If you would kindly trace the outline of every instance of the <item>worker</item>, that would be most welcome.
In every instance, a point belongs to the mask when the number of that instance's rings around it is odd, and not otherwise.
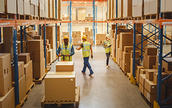
[[[68,36],[64,36],[63,41],[63,42],[59,47],[57,51],[57,54],[60,58],[61,56],[61,61],[72,61],[72,56],[73,56],[75,52],[74,53],[74,48],[72,44],[69,43],[69,37]]]
[[[90,72],[89,76],[92,78],[95,77],[93,75],[94,73],[89,62],[90,53],[91,51],[91,58],[93,58],[93,56],[92,45],[87,41],[87,37],[85,36],[82,37],[83,42],[78,49],[77,47],[77,51],[78,50],[82,49],[82,53],[84,62],[84,66],[82,72],[85,76],[85,74],[87,66]]]
[[[111,41],[108,34],[107,33],[106,40],[104,42],[103,47],[104,45],[106,56],[106,66],[108,69],[109,65],[109,60],[111,52]]]

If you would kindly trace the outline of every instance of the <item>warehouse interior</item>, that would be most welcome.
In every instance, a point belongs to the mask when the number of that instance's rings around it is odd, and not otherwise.
[[[172,108],[172,20],[172,15],[171,0],[0,0],[0,108]]]

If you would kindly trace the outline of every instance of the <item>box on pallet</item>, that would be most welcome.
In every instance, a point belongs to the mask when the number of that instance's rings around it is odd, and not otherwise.
[[[18,61],[23,61],[25,65],[26,64],[30,61],[30,53],[20,53],[18,56]]]
[[[141,69],[145,69],[144,68],[143,66],[137,66],[136,75],[136,79],[137,83],[141,82],[139,81],[140,75],[141,71],[140,73]]]
[[[56,64],[56,72],[69,72],[74,71],[74,63],[72,62],[59,62],[57,63]]]
[[[153,79],[154,73],[158,71],[157,69],[147,69],[146,72],[146,79],[150,80],[148,81],[153,81]]]
[[[45,60],[44,55],[43,44],[43,40],[29,40],[28,43],[28,49],[27,49],[30,54],[31,58],[33,62],[33,75],[34,79],[38,79],[42,77],[45,73]]]
[[[124,18],[131,17],[132,17],[132,0],[123,0],[123,7],[126,7],[124,8],[123,9],[123,16]]]
[[[24,63],[25,62],[21,61],[19,62],[18,63],[18,78],[20,79],[24,74]],[[14,81],[14,67],[12,67],[12,81]]]
[[[72,75],[65,75],[67,73],[64,73],[64,75],[60,75],[58,73],[56,74],[57,73],[51,74],[47,74],[45,78],[45,100],[48,101],[57,101],[55,102],[68,101],[75,102],[75,88],[76,86],[75,81],[76,75],[75,77],[75,73],[74,71]],[[52,86],[52,84],[56,85],[57,86]],[[71,73],[70,71],[69,73]]]
[[[29,90],[31,85],[32,85],[33,81],[33,72],[32,68],[33,70],[32,65],[32,60],[31,60],[26,64],[24,66],[24,70],[26,83],[26,91],[28,91]]]
[[[12,87],[12,76],[11,67],[11,63],[10,54],[4,53],[0,53],[0,96],[4,96]]]
[[[24,74],[20,79],[19,77],[19,99],[20,103],[23,102],[26,95],[26,90],[27,92],[26,87],[26,78]],[[24,70],[24,67],[23,68]]]
[[[8,92],[7,94],[6,92],[6,95],[2,97],[0,97],[0,108],[15,108],[15,93],[14,88],[11,88]]]

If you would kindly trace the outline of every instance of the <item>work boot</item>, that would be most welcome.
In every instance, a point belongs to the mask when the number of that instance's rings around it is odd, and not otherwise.
[[[89,74],[90,78],[94,78],[94,74]]]

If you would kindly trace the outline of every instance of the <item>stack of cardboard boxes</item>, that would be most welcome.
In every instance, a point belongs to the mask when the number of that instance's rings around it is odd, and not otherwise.
[[[93,43],[93,30],[91,29],[90,31],[88,27],[86,27],[85,30],[85,32],[83,32],[83,35],[87,36],[87,41],[91,43],[92,45]]]
[[[46,60],[47,65],[50,65],[53,61],[53,53],[52,55],[53,49],[51,49],[51,44],[50,46],[49,41],[50,40],[46,39],[46,54],[47,62]]]
[[[106,37],[106,34],[96,34],[96,45],[102,45],[103,44]]]
[[[72,39],[73,45],[80,45],[81,43],[81,32],[79,31],[73,31],[72,34]]]
[[[74,63],[72,62],[58,62],[56,65],[56,72],[50,72],[46,75],[45,80],[45,101],[58,102],[75,102],[76,90],[76,76],[74,70]],[[56,85],[57,86],[52,86],[52,83]]]
[[[43,40],[41,39],[38,39],[34,40],[29,40],[27,43],[28,46],[27,51],[28,52],[30,53],[30,56],[33,62],[33,77],[34,79],[38,79],[44,76],[45,74],[45,59],[44,55]]]
[[[48,44],[50,44],[51,48],[50,50],[47,50],[49,53],[52,53],[52,60],[49,61],[52,63],[52,61],[55,61],[56,60],[56,38],[55,38],[55,26],[46,26],[46,37],[49,40],[49,43]],[[50,51],[50,50],[52,50]]]
[[[22,76],[20,77],[24,79],[22,80],[21,80],[21,84],[23,84],[24,83],[26,85],[22,85],[21,88],[21,89],[25,89],[25,93],[23,94],[26,94],[31,88],[33,84],[33,71],[32,60],[30,58],[30,53],[22,53],[18,55],[19,64],[18,68],[19,66],[19,76]],[[23,81],[23,83],[22,82]]]
[[[15,99],[14,88],[12,86],[12,78],[11,63],[10,54],[4,53],[0,53],[0,78],[1,76],[0,81],[0,107],[3,108],[15,108]]]

